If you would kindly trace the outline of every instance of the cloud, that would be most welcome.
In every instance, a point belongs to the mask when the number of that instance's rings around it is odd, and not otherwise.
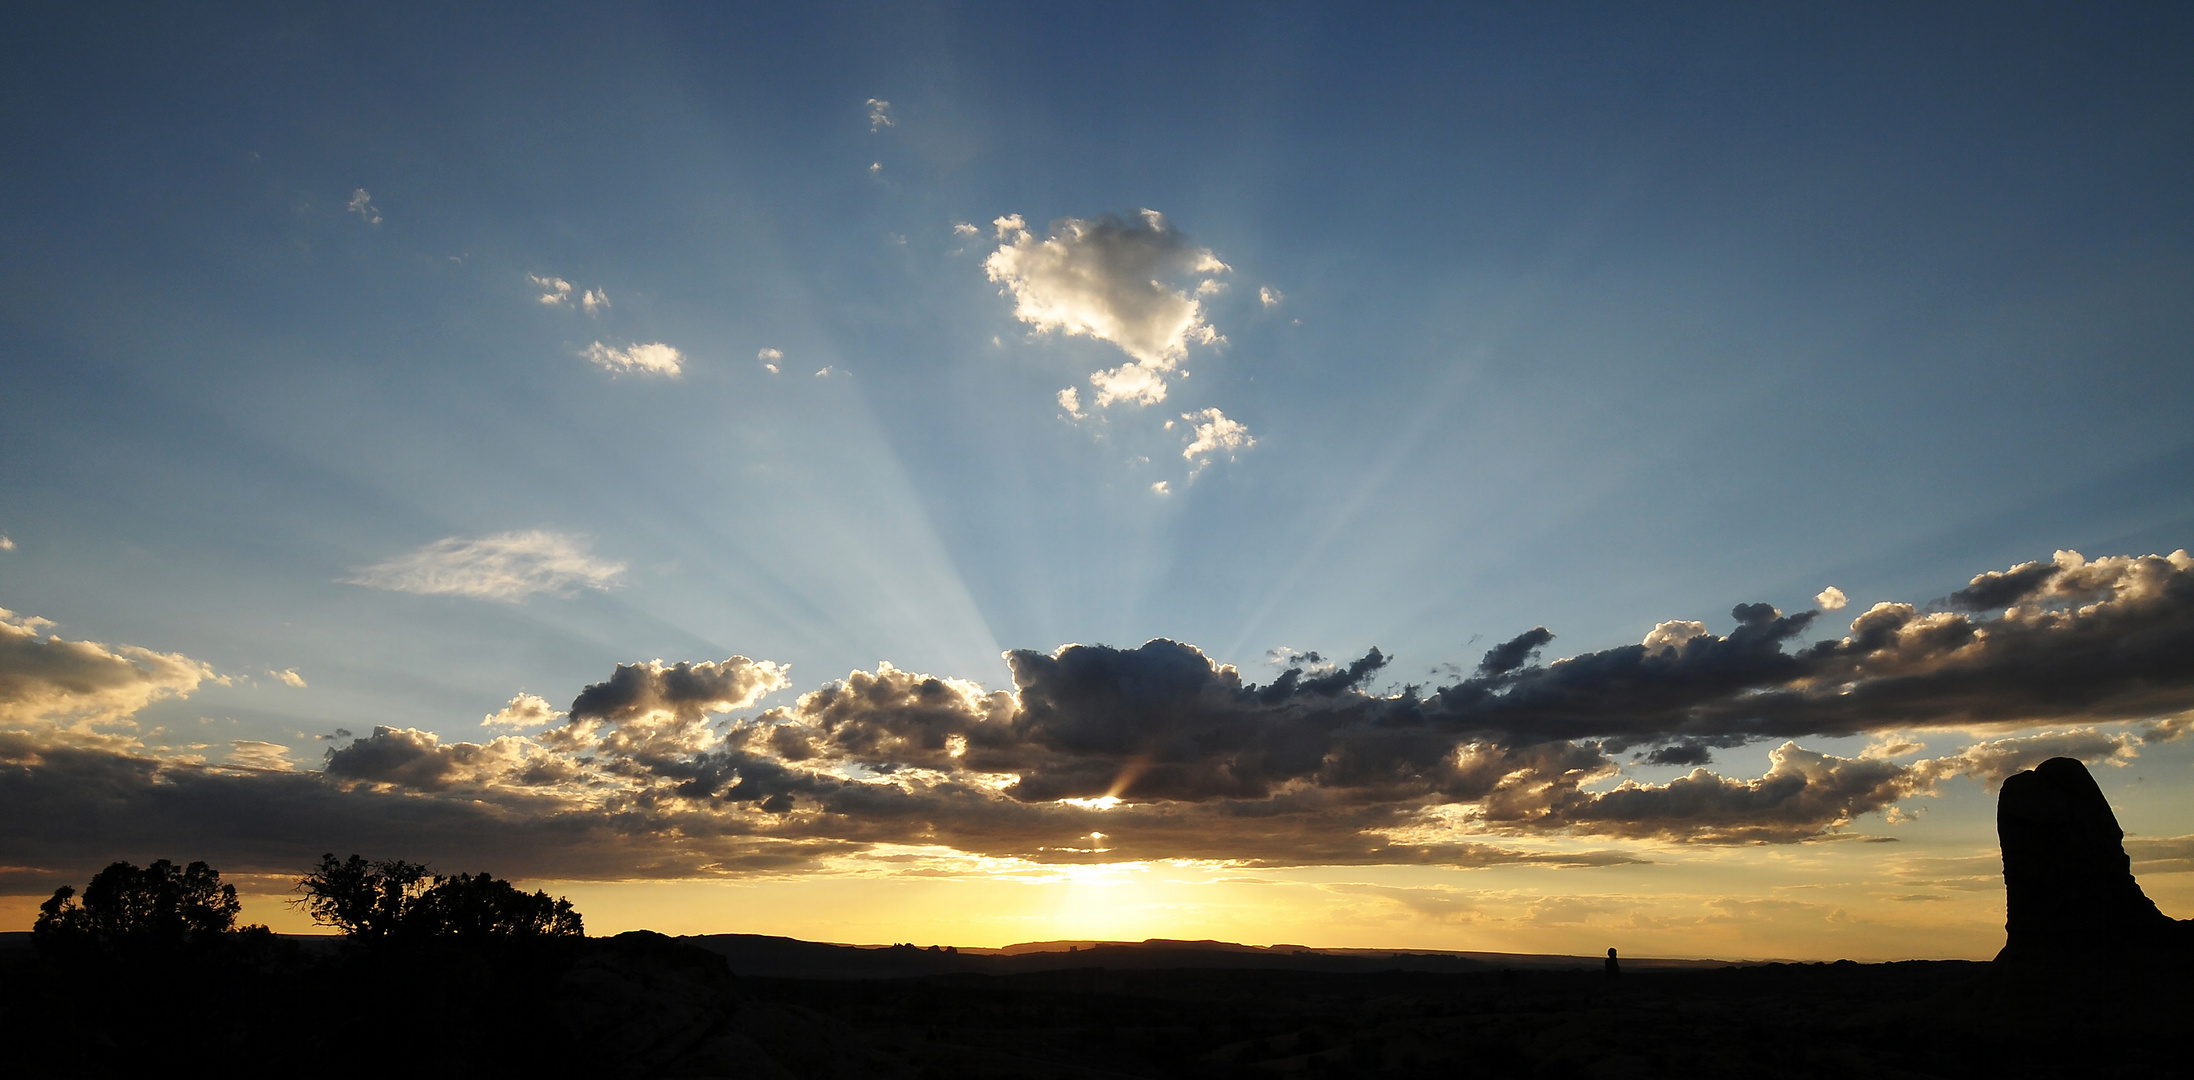
[[[1171,490],[1169,482],[1165,481],[1156,481],[1151,486],[1152,493],[1162,496],[1171,495]]]
[[[527,277],[535,286],[543,290],[537,299],[540,304],[547,306],[572,307],[575,288],[569,281],[556,277],[547,277],[528,273]],[[605,291],[591,288],[578,292],[578,306],[590,315],[597,315],[613,306]]]
[[[1261,286],[1259,290],[1259,298],[1262,305],[1266,308],[1276,307],[1284,301],[1284,295],[1280,290],[1267,286]]]
[[[246,769],[286,772],[294,770],[295,765],[289,758],[291,749],[279,744],[255,740],[232,740],[230,744],[231,750],[226,759],[227,764]]]
[[[1243,866],[1531,862],[1533,844],[1573,836],[1718,844],[1797,842],[1853,829],[1963,776],[1986,783],[2046,755],[2122,763],[2150,741],[2168,741],[2194,713],[2194,559],[2175,554],[2071,561],[2020,587],[2018,603],[1988,619],[1881,604],[1852,620],[1849,635],[1804,643],[1818,614],[1740,603],[1725,634],[1674,619],[1639,644],[1540,661],[1553,632],[1536,626],[1488,650],[1469,676],[1441,687],[1373,688],[1391,660],[1375,648],[1344,664],[1293,651],[1263,685],[1185,643],[1156,639],[1134,648],[1079,644],[1007,653],[1009,687],[877,665],[746,716],[789,682],[782,665],[735,656],[715,662],[623,664],[577,694],[560,725],[546,699],[521,694],[504,710],[546,730],[469,743],[394,724],[336,740],[320,771],[281,772],[168,758],[125,744],[66,743],[39,731],[0,731],[0,843],[25,865],[97,866],[106,853],[186,836],[207,856],[278,869],[336,846],[440,859],[492,851],[503,873],[618,878],[742,873],[915,848],[1042,863],[1206,858]],[[1761,776],[1726,776],[1706,768],[1713,749],[1772,739]],[[1901,762],[1919,749],[1903,732],[1957,733],[1981,727],[1991,736],[1934,758]],[[1624,779],[1614,754],[1634,746],[1633,758],[1694,768],[1663,784]],[[1808,748],[1803,738],[1867,733],[1881,737],[1855,758]],[[275,761],[273,750],[235,746],[231,761]],[[76,716],[65,703],[37,716]]]
[[[0,551],[11,551],[15,550],[17,545],[10,537],[3,533],[0,533]]]
[[[896,120],[891,113],[891,104],[887,101],[876,98],[871,98],[866,101],[872,133],[896,125]]]
[[[765,347],[757,351],[757,358],[771,375],[780,373],[779,361],[783,360],[784,354],[780,349]]]
[[[584,537],[537,530],[504,533],[475,538],[449,537],[384,562],[357,569],[341,582],[378,589],[422,595],[451,595],[515,603],[531,595],[569,596],[577,588],[607,589],[617,584],[627,565],[594,557]]]
[[[964,222],[955,222],[952,226],[952,231],[955,236],[965,238],[979,236],[982,230],[972,223]]]
[[[1192,425],[1193,440],[1182,450],[1182,457],[1191,463],[1191,476],[1205,468],[1215,456],[1223,453],[1229,460],[1233,460],[1235,453],[1256,445],[1246,426],[1228,418],[1217,408],[1207,408],[1198,412],[1184,413],[1180,418]]]
[[[536,286],[544,290],[538,298],[539,303],[546,306],[569,306],[573,287],[569,282],[560,278],[535,275],[529,273],[527,277]]]
[[[1130,364],[1091,375],[1100,409],[1116,402],[1151,404],[1165,400],[1168,374],[1186,357],[1190,343],[1212,345],[1224,340],[1208,322],[1201,302],[1169,281],[1185,277],[1197,278],[1196,294],[1207,295],[1221,284],[1215,276],[1230,269],[1207,248],[1192,246],[1157,211],[1143,210],[1132,221],[1110,214],[1091,219],[1062,218],[1040,239],[1018,214],[995,219],[999,246],[983,263],[987,274],[1015,302],[1014,315],[1040,332],[1089,337],[1114,344],[1131,358]]]
[[[134,714],[155,701],[189,696],[204,682],[226,685],[230,681],[206,664],[178,653],[163,653],[132,645],[110,646],[94,641],[67,641],[44,632],[54,625],[51,621],[0,609],[0,725],[90,736],[95,729],[126,725]]]
[[[684,357],[677,348],[661,343],[634,344],[624,349],[610,347],[597,340],[581,353],[583,357],[613,374],[635,371],[674,377],[681,374]]]
[[[826,366],[814,372],[814,377],[819,378],[830,378],[834,373],[836,369],[832,366]]]
[[[1070,386],[1058,392],[1056,399],[1060,407],[1071,417],[1081,419],[1085,415],[1082,411],[1078,390]]]
[[[355,189],[346,207],[347,211],[359,214],[363,221],[370,225],[379,225],[383,221],[380,211],[372,204],[370,195],[364,188]]]
[[[2092,764],[2126,765],[2138,755],[2139,738],[2121,733],[2108,735],[2090,727],[2071,730],[2000,739],[1967,746],[1956,754],[1915,763],[1914,769],[1921,775],[1936,779],[1963,775],[1981,782],[1992,791],[2008,777],[2054,757],[2073,757]]]
[[[1835,611],[1843,609],[1849,603],[1845,592],[1831,585],[1815,596],[1815,601],[1823,611]]]
[[[527,693],[518,693],[502,709],[483,718],[482,726],[499,726],[541,727],[553,724],[565,716],[564,712],[555,708],[545,698]]]
[[[276,680],[287,686],[295,688],[306,688],[308,684],[304,678],[293,669],[285,669],[281,671],[270,671],[269,675]]]

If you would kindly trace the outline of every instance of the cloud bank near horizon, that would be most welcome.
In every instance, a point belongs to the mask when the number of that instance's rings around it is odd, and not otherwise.
[[[477,861],[530,877],[634,878],[794,872],[848,857],[918,848],[1043,863],[1210,859],[1245,865],[1603,863],[1635,860],[1626,842],[1791,843],[1827,836],[1963,776],[1987,783],[2058,753],[2119,765],[2194,725],[2194,559],[2184,552],[2088,560],[2073,552],[1975,577],[1936,610],[1882,602],[1856,616],[1841,635],[1800,643],[1823,613],[1740,603],[1725,634],[1694,622],[1662,622],[1635,644],[1542,661],[1556,635],[1539,626],[1487,650],[1470,676],[1444,686],[1373,689],[1391,660],[1376,649],[1343,666],[1304,657],[1261,686],[1188,644],[1159,639],[1130,650],[1093,644],[1008,652],[1011,690],[879,664],[747,716],[790,681],[782,665],[741,656],[701,663],[622,664],[559,711],[537,696],[519,695],[488,723],[541,729],[472,744],[393,724],[335,742],[319,771],[296,770],[270,745],[218,765],[164,756],[115,734],[146,701],[189,694],[212,670],[184,657],[39,637],[40,621],[12,615],[0,651],[0,837],[18,867],[83,868],[124,850],[184,848],[239,870],[287,870],[331,848]],[[1765,774],[1742,779],[1709,770],[1714,749],[1771,742]],[[1905,734],[1934,731],[1997,735],[1928,760]],[[1616,782],[1624,757],[1693,769],[1666,783]],[[1801,738],[1873,736],[1857,758],[1806,749]]]

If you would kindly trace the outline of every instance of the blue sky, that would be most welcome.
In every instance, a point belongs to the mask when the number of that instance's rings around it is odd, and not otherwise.
[[[1393,657],[1362,692],[1457,683],[1496,645],[1544,625],[1543,662],[1633,644],[1668,620],[1729,634],[1741,602],[1802,612],[1830,585],[1850,598],[1790,641],[1833,639],[1876,601],[1938,602],[1980,575],[2075,549],[2089,558],[2172,553],[2194,536],[2194,363],[2194,80],[2184,62],[2194,22],[2174,7],[1422,7],[1093,5],[606,9],[532,5],[455,16],[434,9],[32,10],[6,46],[0,201],[0,359],[9,419],[0,437],[0,608],[54,623],[40,633],[183,656],[211,674],[123,715],[143,753],[211,757],[238,741],[285,747],[295,768],[317,769],[331,731],[395,727],[466,741],[520,691],[565,705],[622,664],[752,658],[790,666],[782,686],[731,711],[745,717],[877,663],[1013,690],[1004,650],[1177,640],[1263,684],[1275,649]],[[423,589],[401,575],[438,559],[477,576],[482,542],[535,570],[534,585]],[[1195,313],[1182,333],[1073,331],[1075,318],[1137,317],[1083,286]],[[1158,373],[1164,400],[1096,405],[1094,376],[1133,364]],[[1730,776],[1758,776],[1774,743],[1753,740],[1715,759]],[[1236,444],[1182,456],[1213,415]],[[675,375],[632,365],[641,345],[675,349]],[[1663,784],[1687,769],[1626,764],[1622,777]],[[1019,250],[1103,281],[998,261]],[[1806,743],[1855,755],[1865,740],[1847,729]],[[1072,309],[1047,330],[1027,302]]]

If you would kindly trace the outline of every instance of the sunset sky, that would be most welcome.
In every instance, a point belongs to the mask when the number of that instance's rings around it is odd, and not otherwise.
[[[2194,908],[2194,301],[2194,11],[2182,5],[1436,5],[578,6],[21,9],[0,47],[0,930],[27,930],[39,900],[114,860],[206,859],[246,892],[245,920],[311,930],[282,899],[324,850],[484,871],[572,897],[589,927],[970,945],[1167,937],[1333,946],[1816,959],[1991,956],[2004,939],[1992,800],[2001,777],[2060,753],[2085,759],[2117,809],[2143,887],[2175,918]]]

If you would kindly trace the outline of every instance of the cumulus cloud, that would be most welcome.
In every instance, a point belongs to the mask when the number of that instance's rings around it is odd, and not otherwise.
[[[284,685],[294,688],[306,688],[308,684],[304,678],[293,669],[285,669],[281,671],[270,671],[269,675]]]
[[[475,538],[449,537],[384,562],[354,570],[344,583],[391,591],[427,595],[450,595],[514,603],[532,595],[570,596],[577,588],[607,589],[617,584],[627,565],[594,556],[585,537],[537,530],[504,533]]]
[[[770,374],[780,374],[780,369],[778,362],[782,360],[784,355],[782,351],[775,348],[762,348],[757,353],[757,359]]]
[[[482,726],[501,726],[542,727],[553,724],[564,717],[565,713],[540,696],[522,692],[516,695],[500,710],[484,717]]]
[[[0,533],[0,551],[12,551],[16,549],[16,543],[4,533]]]
[[[1182,414],[1181,419],[1191,425],[1193,440],[1182,450],[1182,457],[1191,464],[1191,476],[1205,468],[1214,457],[1223,454],[1231,461],[1238,451],[1255,446],[1255,441],[1245,425],[1224,416],[1219,408],[1207,408],[1197,412]]]
[[[876,98],[869,98],[866,103],[872,133],[896,125],[896,120],[892,114],[890,102]]]
[[[952,226],[952,232],[956,237],[970,238],[980,235],[981,229],[977,226],[968,222],[955,222]]]
[[[570,282],[560,278],[535,275],[528,273],[527,278],[537,287],[543,290],[537,301],[544,306],[570,306],[573,287]]]
[[[1156,481],[1151,486],[1152,493],[1162,496],[1171,495],[1171,490],[1169,482],[1165,481]]]
[[[337,739],[320,771],[293,773],[161,759],[135,747],[72,745],[0,730],[0,843],[27,859],[75,858],[191,828],[253,861],[312,856],[332,843],[440,857],[492,843],[514,873],[616,877],[734,873],[911,846],[1038,863],[1208,858],[1240,865],[1424,863],[1466,866],[1522,861],[1545,835],[1710,843],[1792,843],[1858,827],[1962,777],[1986,783],[2044,757],[2067,754],[2106,764],[2178,735],[2194,711],[2194,558],[2165,556],[2054,560],[1990,618],[1880,604],[1852,620],[1848,635],[1804,643],[1817,614],[1738,604],[1729,628],[1665,621],[1640,643],[1544,661],[1553,632],[1534,626],[1489,649],[1468,676],[1440,687],[1373,688],[1391,659],[1375,648],[1346,663],[1291,651],[1262,685],[1182,642],[1011,651],[1007,688],[878,664],[748,716],[788,682],[783,666],[759,660],[624,664],[577,694],[560,725],[546,700],[521,694],[504,710],[546,730],[469,743],[398,725]],[[1764,740],[1774,746],[1759,777],[1711,771],[1712,750]],[[1926,760],[1906,733],[1979,730],[1981,741]],[[1662,784],[1623,777],[1617,752],[1690,770]],[[1880,737],[1855,758],[1806,747],[1807,737],[1866,733]]]
[[[348,212],[357,213],[366,224],[377,225],[382,223],[381,213],[372,203],[370,195],[366,189],[355,189],[346,208]]]
[[[1845,593],[1837,587],[1829,586],[1815,596],[1815,602],[1823,611],[1837,611],[1847,606],[1848,599]]]
[[[1131,220],[1108,214],[1092,219],[1062,218],[1040,238],[1018,214],[995,219],[1000,246],[984,261],[986,273],[1015,303],[1014,315],[1038,331],[1088,337],[1114,344],[1131,358],[1130,364],[1092,374],[1098,408],[1117,402],[1153,404],[1166,398],[1167,377],[1186,356],[1190,343],[1212,345],[1224,340],[1209,323],[1200,299],[1224,285],[1216,276],[1230,270],[1210,249],[1193,246],[1156,211],[1145,209]],[[1173,283],[1183,277],[1198,279],[1187,291]]]
[[[54,625],[51,621],[0,609],[0,726],[88,735],[95,729],[126,724],[133,715],[155,701],[188,696],[206,682],[226,685],[229,680],[207,665],[178,653],[164,653],[132,645],[111,646],[93,641],[68,641],[46,632]]]
[[[1262,305],[1266,308],[1276,307],[1284,301],[1284,294],[1279,290],[1269,286],[1261,286],[1259,290],[1259,298]]]
[[[581,352],[581,356],[612,374],[634,372],[676,377],[681,374],[684,358],[678,349],[663,343],[635,344],[619,349],[597,341]]]

